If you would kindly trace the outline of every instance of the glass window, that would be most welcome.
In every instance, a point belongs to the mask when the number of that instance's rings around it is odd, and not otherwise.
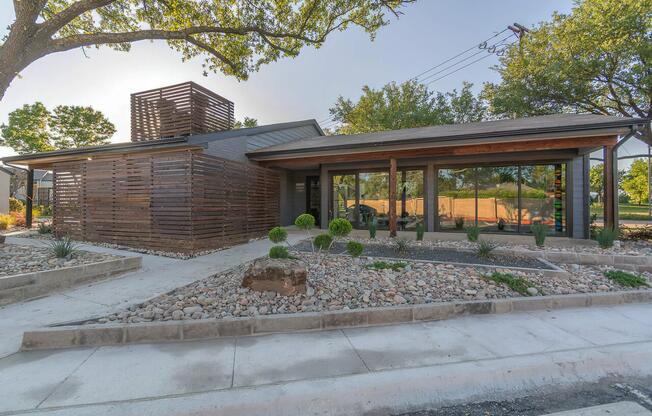
[[[566,230],[565,217],[566,206],[565,195],[565,165],[561,164],[548,165],[524,166],[521,169],[521,232],[530,232],[529,228],[531,224],[540,223],[548,225],[550,234],[561,234]]]
[[[438,174],[438,201],[439,225],[442,230],[451,229],[462,230],[467,226],[475,224],[476,212],[475,187],[475,168],[460,168],[458,169],[439,169]]]
[[[398,228],[402,230],[415,230],[418,223],[423,223],[424,217],[424,170],[406,170],[398,172],[397,184],[398,184],[397,194],[398,199],[397,204],[398,216]]]
[[[496,232],[518,232],[518,168],[515,166],[508,166],[504,167],[483,167],[477,168],[478,187],[477,210],[477,221],[478,225],[483,231]]]
[[[355,203],[355,174],[347,174],[345,175],[335,175],[332,177],[333,189],[333,194],[332,203],[333,201],[332,214],[333,218],[345,218],[350,221],[354,221],[353,214]]]
[[[366,228],[367,224],[372,218],[376,218],[378,229],[389,229],[389,172],[369,172],[367,173],[359,173],[359,213],[357,216],[357,228]]]

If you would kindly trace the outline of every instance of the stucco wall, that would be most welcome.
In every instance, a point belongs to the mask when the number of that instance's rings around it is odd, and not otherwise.
[[[10,180],[10,175],[4,172],[0,171],[0,213],[7,213],[9,210]]]

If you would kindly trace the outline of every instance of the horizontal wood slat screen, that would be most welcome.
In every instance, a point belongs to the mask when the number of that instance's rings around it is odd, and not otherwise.
[[[66,234],[77,240],[109,243],[153,250],[189,253],[232,245],[265,235],[268,230],[279,224],[279,175],[272,170],[188,151],[151,154],[125,155],[110,158],[58,163],[54,163],[54,202],[53,225],[57,235]]]
[[[185,136],[233,129],[234,120],[234,103],[192,82],[131,94],[131,141],[140,141],[171,137]]]

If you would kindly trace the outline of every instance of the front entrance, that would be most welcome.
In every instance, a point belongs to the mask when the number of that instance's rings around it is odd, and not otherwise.
[[[320,185],[320,176],[307,176],[305,190],[306,188],[306,212],[312,215],[316,219],[316,224],[320,224],[320,206],[321,202]]]

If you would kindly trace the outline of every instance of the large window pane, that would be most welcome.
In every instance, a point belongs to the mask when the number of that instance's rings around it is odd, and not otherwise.
[[[424,170],[408,170],[406,171],[397,172],[398,196],[397,207],[399,215],[398,224],[399,229],[404,230],[415,230],[418,223],[423,222],[424,216]]]
[[[530,232],[530,225],[537,223],[547,224],[550,234],[561,234],[566,231],[565,204],[565,165],[556,164],[554,165],[522,166],[521,171],[522,184],[521,189],[521,232]]]
[[[476,213],[475,206],[475,168],[460,168],[458,169],[440,169],[438,172],[438,199],[439,225],[441,230],[452,229],[462,230],[464,227],[475,224]]]
[[[366,228],[367,224],[372,218],[376,218],[377,224],[379,229],[387,229],[389,224],[389,172],[369,172],[367,173],[359,173],[359,187],[360,191],[359,200],[359,220],[357,223],[357,228]]]
[[[333,218],[345,218],[350,221],[354,221],[355,197],[355,174],[348,174],[344,175],[334,175],[332,178],[333,188],[333,192],[332,203],[333,201],[332,214]]]
[[[477,216],[478,225],[483,231],[496,232],[518,232],[518,168],[514,166],[507,166],[505,167],[481,167],[477,169],[478,185]]]

